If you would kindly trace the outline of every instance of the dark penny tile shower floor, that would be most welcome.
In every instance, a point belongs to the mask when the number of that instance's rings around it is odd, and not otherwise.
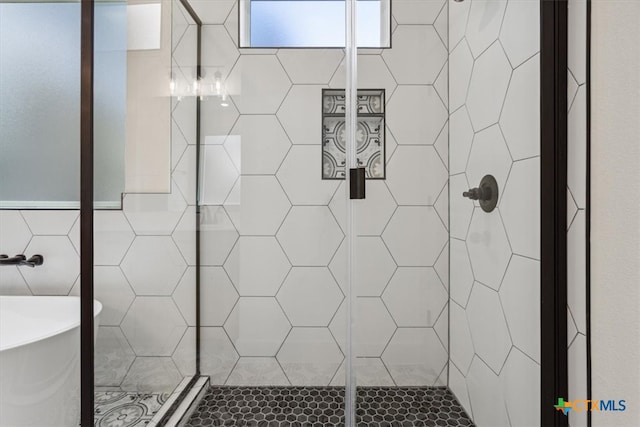
[[[344,388],[338,387],[211,387],[190,419],[186,426],[222,426],[273,427],[296,426],[344,426]],[[472,422],[454,396],[446,387],[358,387],[356,417],[356,425],[377,427],[388,426],[473,426]]]

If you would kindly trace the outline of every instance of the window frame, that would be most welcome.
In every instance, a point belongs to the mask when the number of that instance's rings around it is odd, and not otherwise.
[[[240,49],[345,49],[347,46],[251,46],[251,2],[254,0],[238,0],[238,23],[237,46]],[[358,49],[369,50],[383,50],[392,48],[392,43],[393,23],[392,16],[393,0],[379,0],[381,3],[381,32],[386,32],[387,38],[385,46],[377,46],[358,47]],[[384,24],[388,22],[388,27]],[[345,1],[343,0],[334,0],[337,1]]]

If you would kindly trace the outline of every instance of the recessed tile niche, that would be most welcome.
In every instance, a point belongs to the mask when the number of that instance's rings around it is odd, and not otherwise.
[[[365,168],[366,179],[385,179],[386,174],[385,151],[385,89],[368,89],[366,90],[358,90],[357,148],[357,156],[358,166]],[[346,107],[345,90],[341,89],[324,89],[322,93],[323,110],[322,125],[322,178],[343,180],[345,176],[346,152],[346,135],[345,112]]]

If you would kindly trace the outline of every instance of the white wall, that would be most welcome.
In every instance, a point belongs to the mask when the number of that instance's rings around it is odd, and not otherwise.
[[[592,13],[592,107],[592,286],[592,360],[593,396],[597,399],[627,399],[628,409],[623,413],[597,412],[593,414],[594,426],[640,426],[640,218],[638,213],[640,206],[640,196],[637,189],[640,184],[640,29],[640,2],[593,0]]]

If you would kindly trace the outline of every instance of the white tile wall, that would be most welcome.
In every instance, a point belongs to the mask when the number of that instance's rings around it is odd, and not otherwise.
[[[449,37],[453,54],[450,64],[450,96],[455,107],[451,109],[450,159],[451,275],[450,356],[449,385],[478,427],[538,424],[540,367],[539,362],[539,257],[539,64],[539,1],[476,0],[459,3],[451,0],[449,4]],[[496,211],[485,213],[475,203],[462,197],[462,192],[477,185],[485,174],[494,175],[499,183],[500,200]]]
[[[567,198],[569,207],[567,239],[568,261],[568,334],[569,399],[587,399],[587,376],[586,311],[586,267],[588,260],[586,256],[586,211],[587,183],[586,176],[588,164],[586,160],[587,140],[587,113],[586,46],[587,4],[586,0],[569,0],[568,45],[568,75],[569,87],[568,100],[569,104],[568,117],[568,185]],[[587,413],[569,413],[569,422],[572,427],[583,427],[587,425]]]
[[[341,50],[242,50],[236,64],[222,66],[231,70],[225,84],[232,98],[229,110],[240,112],[238,120],[214,106],[216,97],[205,100],[203,111],[203,141],[223,147],[205,158],[228,157],[240,176],[231,189],[217,192],[215,197],[207,198],[207,187],[225,180],[204,175],[205,203],[229,217],[240,240],[216,252],[240,297],[223,327],[241,359],[228,377],[218,383],[253,385],[271,380],[279,384],[329,385],[343,383],[343,350],[346,322],[343,302],[346,273],[344,238],[345,187],[338,181],[321,181],[321,92],[324,87],[345,88],[344,54]],[[358,354],[363,357],[359,377],[370,385],[407,384],[433,384],[446,378],[446,347],[436,333],[436,327],[446,342],[448,273],[446,244],[448,220],[446,156],[447,146],[447,47],[442,41],[447,15],[445,0],[413,1],[399,1],[394,50],[369,51],[359,57],[359,87],[386,89],[388,130],[386,151],[389,162],[386,181],[368,181],[366,200],[358,203],[356,229],[361,238],[357,242],[356,287],[359,299],[355,342]],[[202,49],[224,49],[223,59],[236,57],[223,46],[237,35],[237,11],[235,7],[224,22],[204,20],[207,35]],[[212,244],[216,235],[203,235],[202,245]],[[403,360],[402,353],[412,351],[417,355],[411,360]],[[415,175],[419,175],[422,191],[415,191]]]

